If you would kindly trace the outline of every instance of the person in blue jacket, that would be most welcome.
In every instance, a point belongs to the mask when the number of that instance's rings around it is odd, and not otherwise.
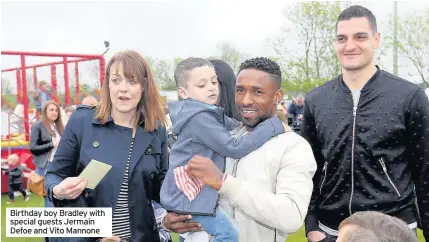
[[[123,51],[115,54],[109,62],[106,69],[106,81],[102,87],[100,103],[97,107],[81,106],[73,113],[65,129],[53,161],[49,167],[45,177],[45,187],[49,197],[56,207],[112,207],[113,216],[112,221],[113,238],[100,238],[101,241],[160,241],[152,200],[160,203],[160,189],[168,167],[167,133],[164,127],[165,119],[162,99],[152,73],[148,64],[141,55],[134,51]],[[111,165],[113,167],[94,189],[86,189],[87,181],[78,177],[81,172],[92,159]],[[75,241],[74,238],[63,238],[63,241]]]
[[[212,159],[222,171],[225,167],[225,157],[241,158],[257,149],[273,137],[285,132],[286,125],[275,116],[266,120],[254,128],[253,132],[237,139],[228,133],[239,125],[237,120],[232,119],[225,115],[224,109],[217,106],[219,99],[219,85],[214,66],[210,61],[204,59],[191,57],[180,62],[177,66],[174,74],[179,94],[184,100],[170,103],[169,108],[170,117],[173,125],[172,134],[178,137],[171,149],[169,167],[166,178],[161,188],[161,204],[168,211],[184,214],[194,215],[192,221],[199,222],[206,231],[214,236],[214,241],[238,241],[238,234],[232,221],[224,211],[217,207],[218,193],[195,178],[187,175],[186,166],[189,160],[196,154]],[[255,115],[257,110],[249,108],[245,112],[246,117],[251,117]]]

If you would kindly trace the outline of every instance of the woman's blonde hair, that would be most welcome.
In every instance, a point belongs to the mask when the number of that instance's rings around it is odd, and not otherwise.
[[[96,118],[103,124],[108,120],[111,114],[112,105],[109,88],[110,70],[112,66],[121,63],[123,66],[125,77],[131,79],[136,78],[142,87],[142,96],[140,101],[137,106],[137,123],[139,120],[141,114],[144,118],[144,130],[147,132],[154,131],[157,127],[159,122],[164,126],[166,119],[164,109],[164,102],[160,95],[160,93],[149,65],[140,54],[134,51],[128,50],[116,53],[109,62],[106,67],[106,77],[101,90],[101,94],[100,103],[96,110]]]
[[[64,130],[64,126],[62,121],[61,110],[59,104],[52,100],[48,100],[44,105],[42,111],[42,121],[44,125],[48,131],[53,137],[56,136],[55,131],[54,131],[49,123],[49,121],[47,115],[47,110],[49,106],[49,105],[53,105],[57,108],[58,116],[56,120],[54,121],[57,132],[61,135],[62,135]]]

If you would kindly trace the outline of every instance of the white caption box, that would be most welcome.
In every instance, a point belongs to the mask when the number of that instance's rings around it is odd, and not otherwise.
[[[112,208],[6,208],[6,237],[112,237]]]

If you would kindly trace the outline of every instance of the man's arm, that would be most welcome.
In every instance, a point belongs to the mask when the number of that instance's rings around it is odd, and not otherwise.
[[[408,159],[410,163],[410,167],[412,170],[412,178],[415,184],[415,188],[420,216],[420,225],[426,241],[429,241],[429,187],[427,184],[429,180],[429,102],[428,98],[422,89],[419,89],[415,94],[408,109],[410,118],[406,120],[408,139],[409,143],[407,149]]]
[[[313,190],[307,216],[305,220],[305,226],[306,234],[312,231],[318,231],[319,228],[318,223],[317,212],[316,212],[318,204],[318,184],[322,171],[324,160],[321,150],[321,146],[319,141],[317,137],[317,132],[314,118],[312,114],[310,109],[310,105],[307,100],[304,105],[304,111],[303,120],[301,126],[301,136],[306,139],[309,143],[312,149],[317,165],[317,170],[315,175],[313,178]]]
[[[220,188],[219,193],[229,199],[232,205],[237,208],[250,217],[263,224],[280,230],[289,233],[295,232],[301,227],[305,217],[313,188],[312,178],[316,170],[316,163],[310,146],[306,141],[302,141],[289,148],[283,155],[277,176],[276,190],[275,193],[268,192],[258,188],[257,184],[252,183],[228,176]]]

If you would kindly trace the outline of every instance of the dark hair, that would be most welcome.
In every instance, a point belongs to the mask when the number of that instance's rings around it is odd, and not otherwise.
[[[54,101],[52,100],[48,100],[44,105],[42,109],[42,122],[48,131],[51,135],[51,136],[55,137],[55,131],[54,131],[49,123],[49,119],[47,115],[47,110],[50,105],[54,105],[56,107],[58,114],[57,119],[53,122],[55,123],[55,127],[60,136],[62,135],[64,130],[64,126],[62,120],[60,105]]]
[[[216,74],[218,78],[220,90],[219,104],[218,105],[224,109],[227,116],[238,120],[239,118],[238,111],[235,104],[235,92],[236,78],[233,69],[225,62],[221,60],[209,60],[213,65],[215,69]]]
[[[357,227],[371,231],[377,236],[380,241],[397,241],[418,242],[416,234],[409,228],[405,222],[395,217],[390,216],[379,212],[371,211],[364,211],[355,213],[341,222],[339,226],[339,229],[347,225],[353,225]]]
[[[245,61],[240,65],[239,70],[239,74],[242,70],[247,69],[253,69],[265,72],[269,74],[273,81],[275,81],[279,88],[281,87],[282,77],[280,66],[274,61],[270,59],[263,57],[256,57],[258,58],[253,58]]]
[[[354,5],[345,9],[339,16],[336,25],[336,32],[337,30],[338,24],[340,21],[349,20],[353,18],[359,18],[363,17],[367,18],[373,32],[374,33],[378,32],[377,31],[377,23],[376,18],[370,10],[362,6],[358,5]]]
[[[206,66],[214,68],[214,67],[211,62],[205,59],[201,58],[189,57],[178,64],[174,72],[174,77],[177,87],[187,87],[187,76],[188,72],[194,69],[194,68]]]
[[[96,119],[100,120],[103,123],[107,122],[111,114],[112,105],[109,88],[110,76],[110,70],[112,66],[123,65],[124,74],[127,79],[136,78],[143,88],[141,99],[137,106],[137,117],[136,122],[139,122],[140,115],[144,115],[144,130],[147,132],[156,130],[160,121],[163,126],[166,120],[163,100],[161,96],[148,63],[140,54],[134,51],[128,50],[116,53],[111,59],[107,65],[106,70],[106,77],[101,90],[101,95],[100,102],[96,110]]]

